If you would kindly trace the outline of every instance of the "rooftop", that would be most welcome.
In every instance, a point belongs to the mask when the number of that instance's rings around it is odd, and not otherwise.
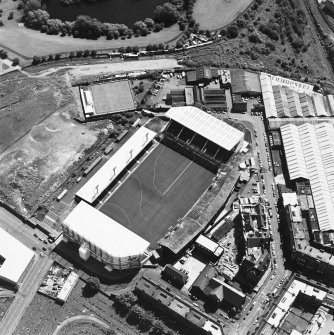
[[[108,254],[114,257],[127,257],[140,255],[149,247],[150,243],[107,216],[85,202],[81,201],[64,220],[63,225],[80,236],[80,240],[87,241],[90,245],[94,245]]]
[[[334,230],[334,223],[331,218],[334,217],[334,126],[328,123],[320,123],[316,125],[306,124],[296,126],[291,124],[280,127],[283,140],[286,159],[290,177],[291,180],[302,178],[310,181],[314,203],[318,218],[319,225],[321,230]]]
[[[224,122],[205,112],[195,107],[189,106],[184,107],[172,107],[166,114],[166,116],[216,144],[229,151],[233,149],[243,138],[244,134],[240,131]]]
[[[132,160],[151,142],[156,135],[156,133],[149,129],[144,127],[141,127],[129,138],[113,156],[84,184],[78,191],[76,195],[89,203],[93,203],[101,194],[117,177]]]
[[[13,284],[18,284],[19,281],[22,275],[34,256],[34,252],[13,237],[4,230],[0,228],[0,278]]]

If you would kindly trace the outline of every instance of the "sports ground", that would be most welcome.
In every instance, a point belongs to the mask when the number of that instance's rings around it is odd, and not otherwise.
[[[160,143],[149,155],[127,178],[119,188],[115,190],[102,206],[99,210],[104,213],[150,242],[154,243],[167,233],[169,227],[176,225],[178,219],[183,217],[203,193],[211,183],[214,174],[187,158]]]
[[[101,114],[114,113],[131,110],[135,109],[134,101],[132,96],[130,84],[128,80],[124,80],[120,81],[116,81],[104,84],[95,85],[91,86],[91,89],[93,97],[96,114]]]

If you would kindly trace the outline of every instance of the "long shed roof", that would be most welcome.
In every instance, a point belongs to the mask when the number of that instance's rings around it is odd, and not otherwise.
[[[82,200],[64,220],[64,225],[87,241],[104,251],[112,257],[124,257],[135,256],[141,254],[149,247],[150,243],[144,239],[93,207]]]
[[[195,107],[189,106],[185,107],[172,107],[166,114],[166,116],[177,122],[216,144],[229,151],[233,149],[243,138],[244,133],[224,122],[205,112]]]
[[[332,219],[334,216],[334,129],[332,124],[326,123],[320,123],[315,125],[309,124],[305,124],[298,126],[290,124],[281,127],[281,132],[289,171],[290,179],[304,178],[309,179],[320,228],[322,230],[329,230],[334,229],[334,223]]]
[[[87,182],[78,191],[76,195],[89,203],[93,203],[100,195],[115,179],[134,158],[151,142],[156,135],[154,131],[144,127],[141,127],[124,144]]]

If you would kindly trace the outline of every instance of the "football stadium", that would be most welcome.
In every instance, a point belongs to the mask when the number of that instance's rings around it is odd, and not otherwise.
[[[195,107],[174,107],[165,114],[170,120],[164,131],[160,135],[145,127],[140,127],[76,193],[76,199],[80,202],[74,215],[70,214],[63,224],[64,235],[76,241],[80,246],[80,256],[85,259],[90,254],[105,263],[110,268],[124,269],[138,266],[138,260],[144,258],[147,247],[154,248],[157,242],[171,235],[171,231],[180,224],[186,215],[205,195],[208,189],[217,184],[217,174],[225,177],[226,173],[220,172],[223,166],[242,145],[244,134],[238,130]],[[98,243],[94,235],[94,226],[101,221],[105,222],[99,231],[107,231],[105,236],[101,235],[97,240],[106,238],[112,244],[109,234],[117,237],[119,242],[130,249],[119,256],[116,248],[108,248],[106,244]],[[86,221],[85,228],[73,222]],[[82,215],[83,207],[82,203],[85,203],[86,214]],[[196,229],[203,227],[193,220]],[[86,210],[88,205],[93,210]],[[136,245],[135,251],[130,250]]]
[[[79,88],[82,104],[86,118],[96,118],[111,114],[134,110],[136,107],[129,80],[120,80],[99,84],[82,87]]]

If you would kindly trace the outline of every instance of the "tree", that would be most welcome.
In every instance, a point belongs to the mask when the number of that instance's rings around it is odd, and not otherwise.
[[[152,51],[153,49],[153,48],[152,44],[148,44],[146,47],[146,51]]]
[[[126,48],[122,47],[118,49],[118,52],[121,53],[125,53],[125,49]]]
[[[12,20],[14,16],[14,12],[12,11],[11,10],[8,16],[8,20]]]
[[[0,26],[4,26],[3,22],[4,21],[0,20]]]
[[[238,35],[238,27],[234,24],[233,24],[227,27],[227,36],[230,38],[236,38]]]
[[[260,38],[259,37],[256,33],[253,33],[248,36],[249,41],[253,43],[257,43],[260,42]]]
[[[131,292],[127,292],[117,296],[114,298],[116,305],[116,307],[123,309],[126,311],[128,311],[131,307],[135,305],[137,301],[137,297]],[[119,117],[120,119],[120,114]]]
[[[156,335],[163,335],[167,332],[166,331],[165,327],[166,328],[164,324],[161,320],[155,320],[153,324],[151,332]]]
[[[91,52],[87,49],[86,49],[83,54],[84,57],[88,57],[90,53]]]
[[[40,9],[42,7],[41,0],[24,0],[22,1],[23,5],[23,8],[25,13],[28,13],[30,11],[34,11]]]
[[[169,26],[177,22],[180,16],[180,15],[176,7],[170,3],[166,2],[168,3],[164,3],[162,6],[158,6],[155,8],[154,15],[154,21],[159,22],[163,23],[167,26]]]
[[[140,32],[144,29],[148,27],[147,26],[143,21],[138,21],[134,23],[133,28],[135,30],[139,30]]]
[[[19,57],[18,59],[17,57],[13,59],[12,65],[15,66],[19,65]]]
[[[33,59],[32,64],[35,65],[40,63],[41,61],[40,57],[36,56],[34,56]]]
[[[38,9],[34,11],[29,11],[26,17],[25,21],[27,26],[31,28],[38,29],[39,29],[44,25],[48,25],[49,15],[46,11],[39,9]]]
[[[96,277],[89,277],[87,280],[87,286],[90,290],[94,291],[98,291],[100,288],[100,280]]]
[[[132,53],[133,49],[131,46],[127,46],[129,47],[126,47],[126,53]]]
[[[69,57],[70,58],[74,58],[75,55],[74,52],[70,52]]]
[[[79,51],[81,50],[77,51],[76,56],[76,57],[80,58],[83,54],[83,51]]]
[[[148,28],[150,28],[154,26],[154,20],[150,18],[145,18],[144,22]]]
[[[138,46],[134,46],[133,49],[133,53],[138,54],[139,51],[139,47]]]
[[[58,52],[55,56],[55,60],[58,61],[56,60],[60,60],[61,56]]]
[[[90,55],[93,57],[95,57],[97,53],[97,51],[95,50],[91,50]]]
[[[5,50],[1,49],[0,52],[0,58],[2,59],[6,59],[8,55],[8,54]]]

